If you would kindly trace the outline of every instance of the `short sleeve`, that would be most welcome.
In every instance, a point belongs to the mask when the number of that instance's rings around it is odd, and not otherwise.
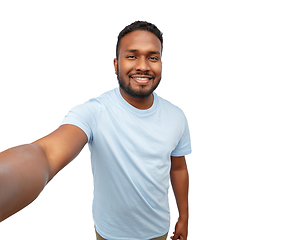
[[[189,154],[192,152],[191,145],[190,133],[188,123],[186,118],[183,113],[183,123],[184,121],[182,135],[175,149],[172,151],[171,156],[175,156],[173,157],[180,156],[184,156]]]
[[[93,137],[93,133],[94,131],[97,127],[100,114],[101,110],[101,104],[97,100],[93,99],[85,103],[77,106],[71,109],[65,117],[61,124],[61,125],[70,124],[79,127],[86,134],[88,139],[88,143],[92,141]]]

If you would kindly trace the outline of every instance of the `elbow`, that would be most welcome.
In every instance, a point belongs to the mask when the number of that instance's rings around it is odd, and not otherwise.
[[[49,163],[49,161],[43,147],[37,143],[32,143],[31,146],[36,153],[35,160],[36,158],[39,162],[40,169],[42,169],[41,174],[42,175],[41,178],[43,178],[45,183],[44,185],[45,185],[53,178],[55,174],[53,172]]]

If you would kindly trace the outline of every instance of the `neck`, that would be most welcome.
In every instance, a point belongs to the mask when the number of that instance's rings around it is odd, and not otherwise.
[[[145,98],[139,98],[133,97],[125,92],[122,88],[120,88],[120,92],[122,96],[129,104],[138,109],[143,110],[149,109],[153,104],[154,100],[154,98],[153,94]]]

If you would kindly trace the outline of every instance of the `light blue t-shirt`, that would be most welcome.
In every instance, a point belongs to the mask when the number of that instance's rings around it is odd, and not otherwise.
[[[182,110],[154,94],[154,102],[150,109],[140,110],[127,103],[121,95],[119,87],[72,109],[63,120],[62,124],[72,124],[82,129],[88,137],[88,143],[91,154],[91,159],[94,182],[93,217],[97,232],[104,238],[111,240],[140,240],[149,239],[161,236],[167,233],[169,229],[170,221],[168,194],[171,161],[169,156],[183,156],[191,153],[190,135],[186,118]]]

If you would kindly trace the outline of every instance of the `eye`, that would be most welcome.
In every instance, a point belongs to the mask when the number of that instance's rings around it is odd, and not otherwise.
[[[133,55],[129,55],[125,58],[130,59],[135,59],[137,58]]]
[[[149,60],[155,62],[159,60],[159,58],[154,56],[150,57],[149,56]]]

